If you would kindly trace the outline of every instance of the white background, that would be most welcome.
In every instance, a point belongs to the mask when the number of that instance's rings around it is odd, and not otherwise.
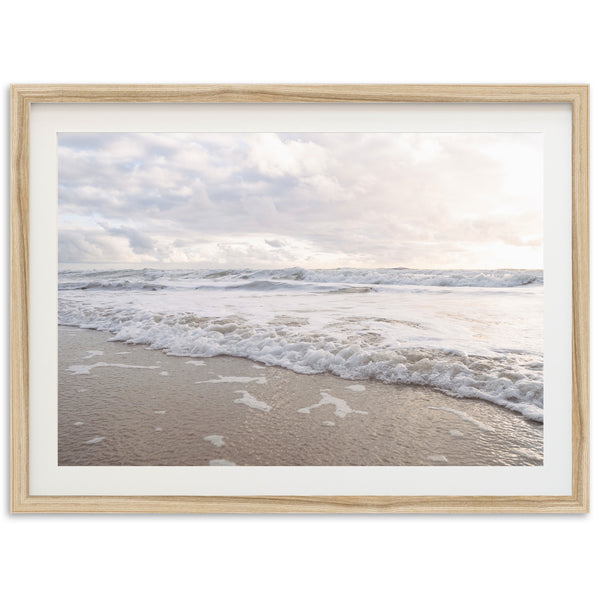
[[[600,518],[592,484],[592,513],[587,516],[405,516],[172,516],[9,516],[8,397],[8,344],[4,344],[5,422],[1,444],[4,490],[0,523],[2,543],[0,590],[8,598],[178,598],[182,597],[339,598],[405,597],[410,598],[592,598],[599,587],[597,570]],[[592,84],[592,145],[596,144],[599,101],[597,13],[593,1],[557,3],[526,0],[421,2],[264,2],[141,2],[105,0],[101,3],[12,1],[3,8],[0,50],[3,92],[2,171],[6,201],[2,266],[8,291],[8,86],[10,82],[137,83],[171,82],[332,83],[515,83],[586,82]],[[597,383],[592,379],[592,438],[598,439],[599,428],[593,407]],[[6,290],[2,326],[8,340],[8,294]],[[597,473],[597,444],[592,445],[592,479]],[[592,208],[592,238],[599,228]],[[592,304],[597,282],[592,269]],[[599,251],[593,243],[592,266]],[[593,320],[592,341],[599,328]],[[595,363],[595,347],[592,343],[592,371]]]

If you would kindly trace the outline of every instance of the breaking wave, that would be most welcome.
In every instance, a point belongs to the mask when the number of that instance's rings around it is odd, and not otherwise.
[[[269,365],[275,365],[306,374],[329,372],[346,379],[375,379],[383,382],[430,386],[453,396],[486,400],[518,412],[530,419],[543,421],[543,364],[539,357],[519,353],[482,356],[446,348],[402,347],[380,335],[361,335],[337,322],[321,330],[305,326],[304,320],[263,322],[239,315],[210,318],[190,313],[160,313],[137,309],[93,308],[63,299],[59,307],[59,324],[102,330],[114,334],[113,340],[144,345],[178,356],[205,357],[224,355],[248,358]]]

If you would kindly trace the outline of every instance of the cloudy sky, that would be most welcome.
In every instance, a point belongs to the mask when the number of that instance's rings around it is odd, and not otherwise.
[[[122,133],[62,133],[58,135],[59,262],[193,263],[205,267],[300,267],[525,268],[542,268],[543,140],[540,134],[289,133],[134,134]]]

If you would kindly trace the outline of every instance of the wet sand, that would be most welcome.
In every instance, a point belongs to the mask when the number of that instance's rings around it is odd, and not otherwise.
[[[142,346],[111,342],[109,333],[59,326],[58,379],[58,465],[269,465],[273,466],[362,465],[539,465],[543,463],[543,425],[523,419],[520,415],[484,401],[453,398],[429,388],[368,381],[348,381],[329,374],[305,375],[235,357],[194,358],[170,356]]]

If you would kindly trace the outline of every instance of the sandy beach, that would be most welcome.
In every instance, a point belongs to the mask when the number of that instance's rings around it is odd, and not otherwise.
[[[59,465],[347,465],[540,465],[543,461],[543,426],[504,408],[479,400],[454,398],[427,387],[390,384],[370,380],[352,381],[328,374],[303,375],[280,367],[271,367],[246,359],[224,356],[201,358],[170,356],[158,350],[150,350],[141,345],[110,342],[110,333],[60,326],[59,335],[58,375]]]

